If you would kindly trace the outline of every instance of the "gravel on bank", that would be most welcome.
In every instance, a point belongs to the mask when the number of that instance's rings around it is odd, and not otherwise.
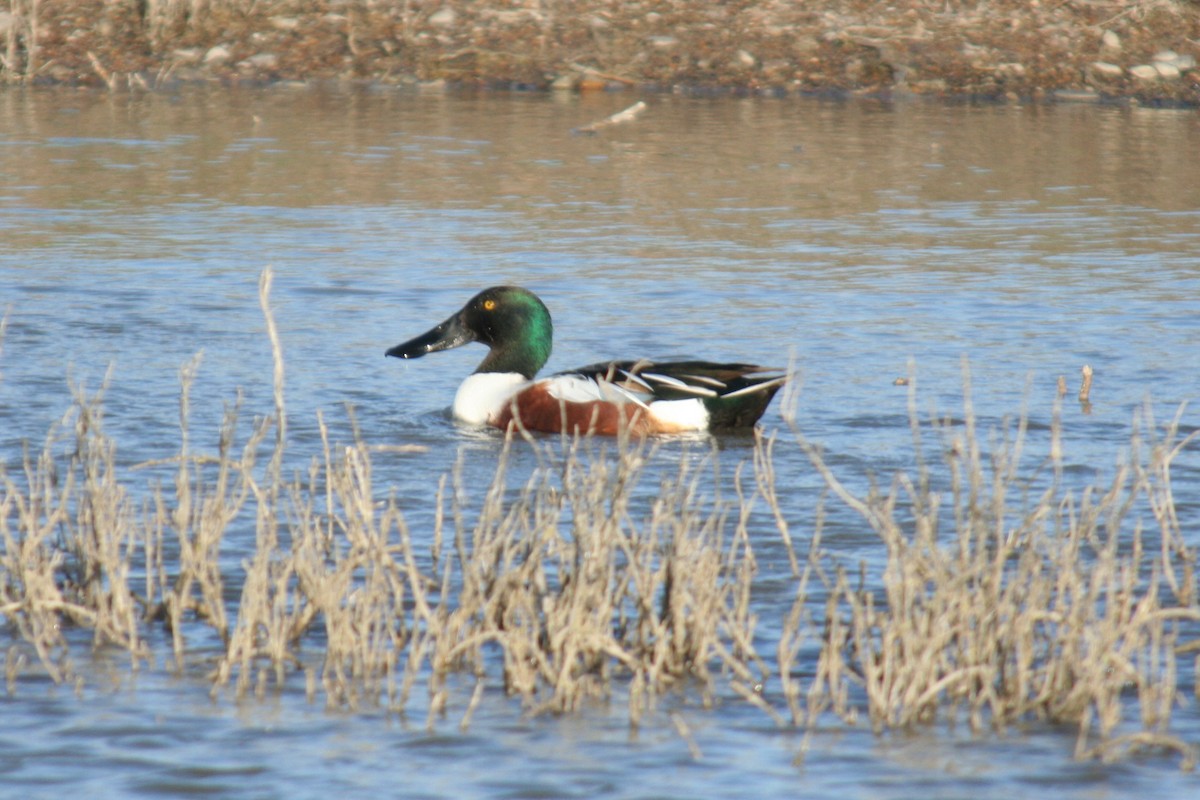
[[[1192,106],[1200,104],[1200,3],[1190,0],[899,0],[889,3],[848,0],[791,1],[589,0],[88,0],[8,0],[8,11],[0,11],[0,73],[10,81],[145,89],[192,81],[250,82],[357,79],[389,83],[460,84],[511,88],[581,90],[622,88],[777,94],[871,94],[1010,99],[1109,100]]]

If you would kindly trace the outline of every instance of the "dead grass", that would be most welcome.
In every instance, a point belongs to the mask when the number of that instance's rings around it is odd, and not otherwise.
[[[933,420],[945,475],[921,461],[914,475],[897,474],[889,487],[856,497],[829,469],[816,446],[796,435],[835,496],[874,530],[887,552],[881,587],[842,563],[819,572],[829,594],[824,646],[813,688],[819,709],[827,706],[848,720],[864,710],[877,731],[965,715],[973,730],[1004,727],[1033,718],[1078,726],[1078,757],[1104,757],[1145,745],[1177,751],[1185,768],[1195,767],[1196,747],[1168,734],[1171,710],[1179,702],[1179,656],[1194,647],[1200,614],[1196,599],[1195,548],[1187,543],[1174,512],[1170,464],[1197,435],[1180,436],[1178,416],[1160,430],[1147,407],[1135,422],[1130,454],[1109,483],[1074,492],[1064,488],[1059,419],[1054,420],[1050,453],[1036,470],[1022,470],[1026,432],[1025,419],[1016,422],[985,452],[972,407],[967,373],[963,421]],[[909,390],[915,453],[923,453],[914,389]],[[1151,509],[1156,527],[1146,531],[1135,509]]]
[[[312,701],[343,709],[380,708],[404,715],[424,691],[429,724],[452,713],[465,728],[489,686],[519,699],[528,713],[562,713],[622,697],[632,726],[642,724],[664,696],[683,694],[708,707],[740,696],[783,726],[809,727],[831,713],[850,723],[864,716],[877,731],[965,718],[976,731],[1038,720],[1076,726],[1078,757],[1110,759],[1147,748],[1176,752],[1185,769],[1194,766],[1196,747],[1171,733],[1171,712],[1183,699],[1188,657],[1200,643],[1195,558],[1181,527],[1171,486],[1171,463],[1195,436],[1181,436],[1179,417],[1161,426],[1145,411],[1136,421],[1127,458],[1108,484],[1075,491],[1065,481],[1057,419],[1048,455],[1026,468],[1024,421],[989,435],[976,430],[968,380],[962,419],[921,420],[909,389],[916,469],[860,496],[847,486],[789,416],[795,439],[829,488],[834,507],[817,511],[815,531],[792,532],[787,509],[797,501],[774,469],[775,439],[758,438],[754,458],[729,480],[705,444],[682,449],[677,466],[662,469],[662,442],[509,438],[488,489],[473,502],[460,466],[441,479],[433,530],[410,531],[396,499],[374,477],[375,449],[356,431],[349,444],[336,443],[320,419],[323,446],[299,477],[284,476],[285,408],[283,359],[270,311],[270,271],[259,287],[276,360],[274,409],[238,441],[239,401],[227,407],[214,454],[196,449],[189,428],[189,397],[198,359],[181,368],[180,449],[173,457],[141,466],[175,477],[145,490],[119,474],[103,417],[103,391],[76,387],[71,409],[49,433],[41,450],[0,469],[0,611],[14,635],[6,666],[10,693],[30,670],[41,669],[56,682],[82,681],[78,632],[90,632],[92,647],[122,648],[138,670],[166,654],[150,643],[157,625],[169,632],[169,662],[177,671],[210,663],[212,692],[241,698],[302,685]],[[793,602],[776,612],[756,596],[758,566],[750,523],[756,508],[768,511],[789,561]],[[883,574],[840,558],[824,544],[830,528],[854,525],[855,515],[879,537]],[[221,552],[227,533],[255,530],[253,555],[235,566]],[[513,475],[512,448],[526,448],[536,465],[524,480]],[[773,653],[761,652],[760,615],[763,629],[779,636]],[[462,677],[475,683],[469,700],[455,693]]]

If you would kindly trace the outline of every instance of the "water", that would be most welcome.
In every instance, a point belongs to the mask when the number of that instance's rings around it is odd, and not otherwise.
[[[963,358],[969,358],[976,409],[985,430],[1026,409],[1039,459],[1060,374],[1072,387],[1063,411],[1065,461],[1072,474],[1106,480],[1128,447],[1132,416],[1150,398],[1161,421],[1196,397],[1200,347],[1200,132],[1194,112],[1086,107],[954,106],[652,97],[640,120],[587,137],[570,133],[633,102],[628,96],[419,95],[386,89],[329,91],[276,88],[140,96],[10,90],[0,96],[0,303],[10,311],[0,364],[0,449],[10,470],[69,405],[68,378],[95,390],[109,374],[105,421],[124,467],[172,454],[178,446],[178,367],[202,351],[191,419],[196,445],[213,448],[223,405],[243,389],[248,416],[270,411],[271,356],[255,285],[267,264],[276,274],[273,303],[286,357],[292,457],[300,465],[318,451],[317,410],[345,437],[349,403],[368,442],[424,445],[425,452],[378,456],[377,485],[396,489],[414,531],[431,524],[436,483],[465,449],[469,482],[487,478],[499,446],[495,438],[459,429],[445,415],[457,383],[483,355],[470,347],[407,363],[383,358],[384,349],[430,328],[485,285],[519,282],[542,295],[556,319],[554,370],[614,357],[695,357],[796,365],[803,380],[798,409],[803,429],[852,487],[912,463],[905,390],[893,380],[915,373],[921,410],[961,412]],[[832,797],[1193,796],[1196,782],[1153,754],[1112,766],[1072,761],[1073,732],[1033,724],[997,737],[935,727],[881,736],[830,721],[808,742],[731,697],[716,709],[665,708],[632,737],[619,703],[559,718],[523,716],[516,702],[490,691],[464,734],[454,712],[427,731],[419,707],[407,718],[329,712],[294,691],[242,703],[209,695],[203,665],[180,677],[159,666],[131,674],[125,658],[104,652],[85,657],[83,688],[55,687],[31,672],[2,703],[0,794],[33,798],[80,790],[97,797],[211,794],[227,797],[396,795],[410,797],[686,797],[735,795]],[[819,483],[797,450],[781,447],[778,463],[785,509],[803,546]],[[764,637],[787,604],[782,552],[765,517],[759,525]],[[1194,448],[1175,462],[1175,490],[1185,531],[1199,543],[1200,465]],[[830,548],[878,565],[880,544],[848,515],[833,513]],[[1173,732],[1200,743],[1200,716],[1193,700],[1175,712]],[[1089,409],[1072,400],[1083,363],[1097,370]],[[684,718],[703,757],[697,760],[666,717],[674,709]],[[748,439],[724,441],[721,460],[730,466],[749,455]],[[234,530],[226,548],[235,565],[253,543]],[[763,422],[781,428],[778,401]]]

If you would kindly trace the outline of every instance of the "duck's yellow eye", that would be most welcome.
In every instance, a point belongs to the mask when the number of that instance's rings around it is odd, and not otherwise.
[[[488,299],[483,302],[483,308],[489,311],[493,310],[496,306],[496,301],[493,299]]]

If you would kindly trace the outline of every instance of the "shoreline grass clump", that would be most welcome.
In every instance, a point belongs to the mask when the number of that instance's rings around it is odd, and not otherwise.
[[[1179,520],[1170,467],[1197,434],[1184,435],[1180,416],[1160,426],[1147,409],[1136,419],[1128,453],[1108,483],[1079,488],[1064,474],[1062,426],[1056,413],[1047,454],[1028,468],[1024,418],[987,436],[977,429],[967,378],[962,417],[920,420],[910,385],[914,469],[856,494],[785,411],[795,442],[828,488],[825,498],[797,497],[779,473],[774,454],[787,440],[757,435],[752,460],[729,476],[705,445],[685,445],[675,462],[662,441],[531,438],[517,432],[501,443],[490,486],[476,499],[465,489],[463,462],[441,478],[432,528],[412,531],[394,493],[378,482],[375,459],[403,448],[370,445],[352,420],[350,443],[336,443],[319,417],[322,446],[296,476],[285,476],[286,418],[283,355],[271,315],[269,270],[259,288],[275,358],[274,407],[239,437],[240,400],[227,406],[212,454],[197,446],[188,422],[198,358],[180,369],[180,450],[127,475],[116,465],[116,444],[104,430],[104,392],[74,388],[72,407],[16,469],[0,465],[0,612],[12,636],[5,668],[10,693],[33,671],[65,684],[85,680],[86,646],[128,652],[131,670],[168,666],[206,677],[214,696],[235,699],[298,690],[331,708],[425,713],[428,725],[453,714],[465,728],[488,689],[514,696],[527,713],[565,713],[622,698],[632,727],[644,725],[666,697],[709,707],[742,699],[782,726],[811,730],[831,716],[851,724],[865,718],[877,732],[965,719],[976,732],[1038,722],[1074,726],[1078,758],[1110,759],[1144,749],[1177,753],[1183,768],[1194,766],[1197,745],[1172,733],[1170,716],[1197,691],[1194,655],[1200,648],[1195,546]],[[758,562],[763,536],[780,537],[789,601],[764,600]],[[826,542],[865,526],[879,539],[880,557],[859,565],[836,553]],[[812,531],[795,529],[798,504],[817,503]],[[234,564],[229,537],[249,555]],[[523,448],[521,470],[514,469],[513,448]]]

